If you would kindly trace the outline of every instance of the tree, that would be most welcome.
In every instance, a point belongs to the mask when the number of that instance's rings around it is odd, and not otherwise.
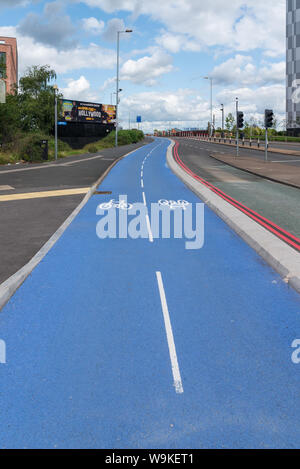
[[[39,130],[50,134],[54,126],[54,111],[55,91],[53,87],[50,83],[56,78],[56,72],[47,65],[39,67],[34,66],[28,69],[25,75],[20,79],[18,99],[21,113],[21,128],[25,131],[35,131]]]
[[[5,143],[13,141],[16,137],[19,129],[20,129],[20,118],[21,120],[20,110],[18,102],[18,98],[16,94],[8,94],[6,97],[6,103],[0,105],[0,139],[1,143]]]
[[[225,121],[225,127],[228,132],[234,131],[233,130],[235,122],[235,119],[232,113],[229,113],[226,118]]]
[[[56,73],[47,65],[39,67],[35,66],[28,69],[24,76],[20,77],[19,88],[16,87],[13,93],[7,95],[6,104],[0,105],[0,139],[5,143],[14,142],[20,138],[22,133],[35,132],[39,132],[49,135],[53,133],[54,125],[54,113],[55,91],[51,83],[56,77]],[[59,113],[60,111],[60,100],[59,103]],[[62,98],[62,95],[57,96]]]

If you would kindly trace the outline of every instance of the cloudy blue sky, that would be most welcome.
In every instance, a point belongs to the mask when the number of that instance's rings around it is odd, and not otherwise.
[[[232,0],[228,2],[213,0],[206,2],[199,0],[61,0],[54,1],[33,0],[0,0],[0,36],[13,36],[18,38],[20,74],[24,72],[28,66],[50,64],[58,74],[57,83],[66,98],[111,103],[111,94],[115,89],[116,63],[116,31],[132,27],[133,34],[121,35],[121,81],[122,95],[120,111],[123,127],[128,126],[129,112],[133,121],[138,114],[142,115],[144,129],[148,131],[157,128],[206,126],[210,117],[209,82],[202,77],[209,75],[214,79],[214,106],[217,126],[221,120],[220,103],[224,103],[226,114],[234,109],[235,96],[239,96],[241,109],[245,111],[246,119],[261,120],[265,108],[273,108],[280,123],[285,119],[285,0]]]

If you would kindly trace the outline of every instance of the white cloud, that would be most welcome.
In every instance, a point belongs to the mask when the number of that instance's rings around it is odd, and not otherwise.
[[[91,43],[87,47],[81,46],[77,46],[71,49],[59,51],[54,47],[48,46],[44,44],[36,43],[32,38],[20,35],[17,31],[15,27],[0,27],[0,35],[17,37],[18,41],[19,57],[19,71],[21,75],[27,67],[34,65],[43,65],[48,64],[55,69],[58,74],[68,73],[68,72],[85,68],[92,69],[111,69],[115,67],[115,51],[103,48],[98,45]]]
[[[94,17],[91,17],[87,18],[83,18],[82,21],[83,28],[86,32],[91,34],[94,35],[98,35],[102,33],[104,29],[105,24],[104,21],[98,19]]]
[[[100,88],[101,91],[103,91],[114,86],[116,86],[116,77],[111,77],[113,78],[109,78],[105,80],[103,84]]]
[[[157,79],[164,74],[169,73],[173,70],[172,57],[161,50],[157,49],[159,50],[155,50],[152,56],[145,56],[137,60],[130,59],[124,63],[121,69],[121,80],[129,80],[137,84],[143,84],[147,86],[152,86],[157,83]]]
[[[114,18],[110,20],[109,20],[107,24],[107,26],[103,34],[103,39],[109,42],[116,42],[117,35],[117,31],[124,31],[126,28],[123,20],[118,18]]]
[[[228,2],[221,0],[215,0],[211,2],[199,2],[199,0],[175,0],[164,2],[160,0],[107,0],[82,0],[89,6],[98,7],[109,13],[117,12],[122,10],[131,12],[136,16],[143,14],[148,15],[165,26],[169,35],[161,39],[166,45],[168,50],[177,49],[179,40],[181,48],[185,47],[181,37],[184,36],[199,48],[214,46],[219,46],[225,49],[231,48],[232,50],[249,51],[258,48],[264,49],[268,55],[279,55],[285,52],[285,0],[266,0],[262,2],[258,0],[232,0]]]
[[[0,10],[1,8],[10,7],[18,7],[16,6],[23,7],[28,5],[31,3],[37,3],[40,1],[38,0],[33,0],[35,1],[29,0],[0,0]]]
[[[210,119],[210,104],[207,99],[202,97],[197,90],[189,89],[177,89],[179,90],[166,92],[163,94],[157,91],[153,91],[138,93],[123,98],[121,104],[120,113],[123,120],[123,125],[127,125],[128,119],[128,111],[130,111],[132,118],[137,115],[142,115],[144,123],[143,128],[148,131],[155,129],[153,128],[163,129],[174,127],[182,128],[197,127],[206,128],[207,124]],[[214,113],[216,117],[216,126],[221,125],[221,120],[220,103],[224,103],[226,116],[229,112],[235,113],[235,97],[239,97],[240,108],[245,114],[245,120],[255,119],[256,122],[263,121],[264,109],[269,108],[273,109],[280,122],[285,118],[285,87],[282,85],[271,85],[253,89],[244,87],[233,89],[225,89],[216,96],[214,100]]]
[[[75,46],[76,42],[72,36],[75,32],[75,28],[69,15],[64,14],[64,6],[58,1],[53,1],[53,2],[45,4],[42,14],[38,14],[34,12],[28,13],[26,17],[22,19],[20,23],[17,27],[17,32],[22,36],[32,37],[35,42],[44,44],[58,48],[65,49],[70,48]]]
[[[180,34],[176,34],[170,33],[166,31],[162,31],[160,36],[155,39],[158,45],[169,51],[173,53],[177,53],[181,50],[190,51],[198,51],[201,49],[201,45],[195,41],[189,39],[184,35]]]
[[[89,81],[84,77],[86,76],[82,76],[77,80],[71,79],[67,79],[67,87],[60,90],[63,94],[66,99],[78,100],[87,101],[96,101],[100,97],[91,91],[91,86]]]
[[[199,121],[200,118],[205,120],[209,118],[209,106],[195,90],[187,89],[180,89],[173,92],[171,91],[163,93],[156,91],[142,92],[130,96],[126,96],[122,99],[121,112],[125,110],[129,110],[135,115],[141,114],[144,121],[162,121],[162,117],[167,122],[171,120],[175,122],[188,120],[193,121]]]
[[[212,76],[216,84],[232,84],[236,83],[247,86],[252,85],[262,85],[270,83],[283,83],[285,79],[285,74],[286,66],[285,62],[269,63],[262,66],[257,66],[251,56],[246,56],[238,54],[215,67],[211,73]]]
[[[234,112],[235,108],[235,98],[239,97],[239,108],[246,113],[246,117],[253,114],[259,115],[263,115],[265,109],[273,109],[275,113],[283,116],[285,112],[285,85],[276,84],[268,86],[263,86],[255,89],[247,87],[243,87],[234,89],[226,89],[220,92],[216,97],[217,102],[221,102],[225,104],[226,112]]]

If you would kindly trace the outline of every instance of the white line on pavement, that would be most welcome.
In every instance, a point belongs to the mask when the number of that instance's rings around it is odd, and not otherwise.
[[[148,213],[146,215],[146,221],[148,232],[149,237],[149,241],[152,243],[154,242],[153,233],[152,233],[150,221]]]
[[[73,161],[60,164],[60,166],[68,166],[79,163],[83,162],[87,162],[91,160],[102,158],[103,158],[103,155],[96,155],[98,156],[91,157],[87,157],[83,159],[75,160]]]
[[[143,202],[145,206],[147,206],[146,201],[145,193],[143,192],[142,194],[143,198]]]
[[[63,167],[82,162],[87,162],[94,159],[98,159],[103,158],[103,154],[98,156],[91,157],[87,157],[84,159],[76,160],[71,162],[63,163],[41,164],[36,165],[38,166],[33,166],[29,167],[14,169],[0,171],[0,176],[3,174],[13,173],[18,172],[29,171],[53,168],[58,168],[56,167],[64,166]]]
[[[293,159],[295,160],[282,160],[270,161],[273,163],[286,163],[291,162],[296,163],[300,163],[300,160],[299,160]]]
[[[181,377],[178,362],[172,327],[168,307],[164,287],[161,272],[157,271],[156,274],[160,296],[165,326],[168,344],[170,357],[173,376],[174,382],[175,391],[179,394],[184,392],[183,389]]]

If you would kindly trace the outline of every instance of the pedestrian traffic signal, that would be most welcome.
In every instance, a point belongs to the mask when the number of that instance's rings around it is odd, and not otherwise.
[[[273,110],[265,110],[265,127],[268,128],[272,128],[274,124],[274,115]]]
[[[237,126],[239,129],[244,127],[244,113],[240,111],[238,111],[237,114]]]

